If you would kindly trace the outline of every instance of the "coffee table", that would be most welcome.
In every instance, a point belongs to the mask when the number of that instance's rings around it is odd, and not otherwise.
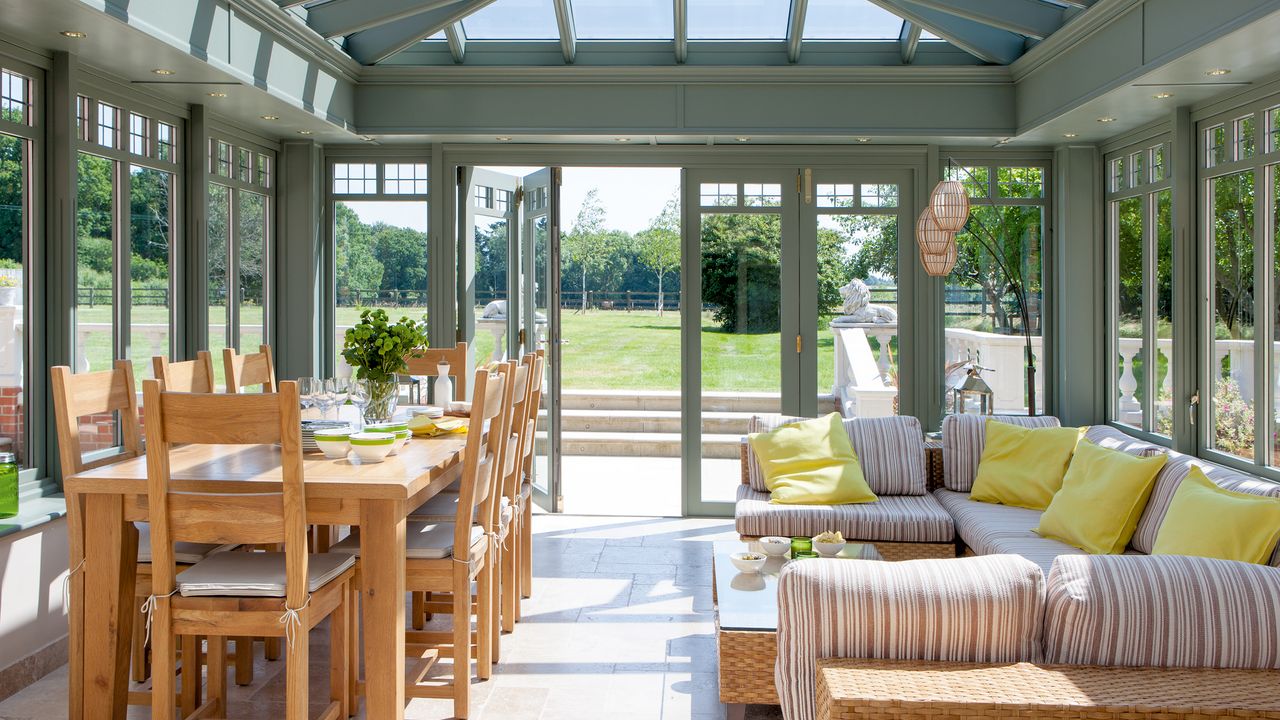
[[[781,569],[790,560],[785,557],[770,557],[760,574],[739,573],[728,557],[733,553],[746,551],[761,552],[758,542],[722,541],[713,544],[713,595],[719,663],[718,675],[721,702],[729,706],[729,719],[742,718],[747,704],[779,705],[774,678],[774,667],[777,651],[777,581]],[[872,543],[849,543],[837,557],[845,559],[883,560]]]

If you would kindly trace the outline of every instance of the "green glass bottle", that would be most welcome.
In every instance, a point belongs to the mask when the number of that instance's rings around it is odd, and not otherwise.
[[[0,452],[0,517],[12,517],[18,514],[19,496],[18,490],[19,472],[14,453]]]

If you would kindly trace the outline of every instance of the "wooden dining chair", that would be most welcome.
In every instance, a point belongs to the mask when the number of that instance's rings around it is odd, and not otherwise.
[[[173,720],[173,704],[164,700],[171,692],[175,637],[208,636],[210,676],[207,701],[196,710],[202,716],[225,717],[227,713],[225,673],[227,634],[282,637],[287,639],[285,719],[298,720],[308,717],[310,630],[327,617],[330,621],[330,702],[319,718],[333,720],[351,715],[349,690],[353,683],[348,633],[354,632],[354,558],[344,554],[310,554],[308,546],[297,382],[281,382],[276,394],[215,395],[163,391],[159,380],[143,381],[147,429],[147,504],[150,511],[153,570],[148,620],[153,640],[153,720]],[[280,446],[282,486],[279,493],[230,493],[224,480],[184,479],[181,491],[175,491],[170,479],[170,455],[176,445],[252,445],[277,442]],[[283,552],[218,553],[176,575],[174,544],[181,541],[257,545],[283,545]]]
[[[153,356],[152,360],[154,377],[160,380],[166,390],[179,392],[208,393],[216,392],[214,370],[211,353],[207,351],[198,351],[196,360],[172,362],[163,356]]]
[[[224,348],[223,355],[226,383],[226,392],[232,394],[242,393],[243,388],[260,385],[264,393],[276,392],[277,385],[271,346],[262,344],[258,353],[238,355],[233,348]]]
[[[456,513],[451,522],[424,522],[411,520],[406,523],[406,591],[449,595],[452,624],[450,631],[406,631],[405,643],[419,661],[411,670],[405,693],[408,698],[452,698],[456,718],[467,718],[469,710],[472,648],[477,662],[475,675],[487,680],[492,674],[493,594],[495,578],[492,552],[498,496],[495,481],[501,447],[509,431],[503,411],[510,366],[506,363],[497,373],[477,369],[472,385],[473,397],[457,495]],[[332,548],[334,552],[360,553],[358,530]],[[441,656],[453,658],[448,676],[424,680]],[[477,588],[474,599],[471,590],[473,582]],[[477,630],[470,629],[474,617]]]
[[[517,390],[519,397],[515,404],[513,418],[513,449],[503,482],[504,509],[508,510],[509,519],[503,528],[502,569],[501,574],[502,630],[510,633],[521,617],[521,601],[524,596],[522,559],[525,551],[526,535],[526,506],[530,500],[522,493],[527,453],[526,449],[532,449],[532,436],[535,432],[537,416],[535,384],[541,385],[542,358],[531,352],[523,358],[521,368],[524,372]]]
[[[406,369],[403,374],[411,376],[436,376],[438,372],[437,367],[440,362],[448,362],[450,366],[449,375],[454,384],[454,394],[456,398],[465,398],[468,387],[468,343],[458,341],[453,348],[427,348],[417,355],[405,357]],[[437,398],[436,405],[442,404]]]
[[[536,447],[537,425],[539,421],[545,372],[545,350],[540,348],[534,353],[535,357],[529,384],[530,391],[529,414],[522,466],[522,481],[519,495],[520,501],[517,510],[521,515],[520,532],[521,536],[518,544],[520,580],[519,585],[522,598],[530,598],[532,593],[532,569],[533,555],[532,520],[532,491],[533,465]],[[517,607],[517,621],[519,618],[519,608]]]
[[[116,359],[111,370],[74,374],[68,366],[53,366],[50,370],[60,462],[64,477],[138,457],[142,454],[142,437],[132,362]],[[69,578],[72,602],[80,606],[70,611],[72,619],[69,625],[70,693],[73,699],[84,696],[79,665],[84,655],[82,629],[77,618],[82,618],[85,598],[81,568],[85,555],[84,539],[73,533],[69,539],[71,573]],[[87,416],[114,423],[120,438],[119,452],[86,461],[79,420]],[[125,547],[135,546],[137,559],[134,590],[137,610],[151,593],[151,552],[145,541],[149,526],[140,523],[125,533]],[[131,679],[138,684],[150,677],[144,627],[135,621],[131,641]],[[181,703],[184,709],[193,711],[200,698],[200,664],[183,661]],[[177,550],[177,556],[186,563],[193,563],[220,549],[217,544],[183,543]],[[66,503],[71,527],[83,527],[84,510],[80,500]],[[128,704],[145,705],[151,703],[149,691],[128,692]],[[197,640],[190,637],[183,646],[183,658],[199,658]]]

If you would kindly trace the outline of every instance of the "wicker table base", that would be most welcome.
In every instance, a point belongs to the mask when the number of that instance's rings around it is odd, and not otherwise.
[[[1209,720],[1213,718],[1253,718],[1280,719],[1280,671],[1042,665],[1024,663],[1001,665],[907,661],[827,659],[818,661],[816,694],[817,720],[974,720],[988,718],[1052,720]]]

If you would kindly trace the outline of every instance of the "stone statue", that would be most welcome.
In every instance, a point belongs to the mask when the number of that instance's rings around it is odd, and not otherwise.
[[[839,289],[844,301],[842,310],[843,315],[837,318],[834,322],[838,324],[862,323],[885,324],[897,324],[897,318],[896,311],[890,307],[870,303],[870,290],[862,280],[854,279]]]
[[[507,313],[507,300],[496,300],[487,304],[483,311],[482,317],[486,319],[492,319],[505,318]]]

